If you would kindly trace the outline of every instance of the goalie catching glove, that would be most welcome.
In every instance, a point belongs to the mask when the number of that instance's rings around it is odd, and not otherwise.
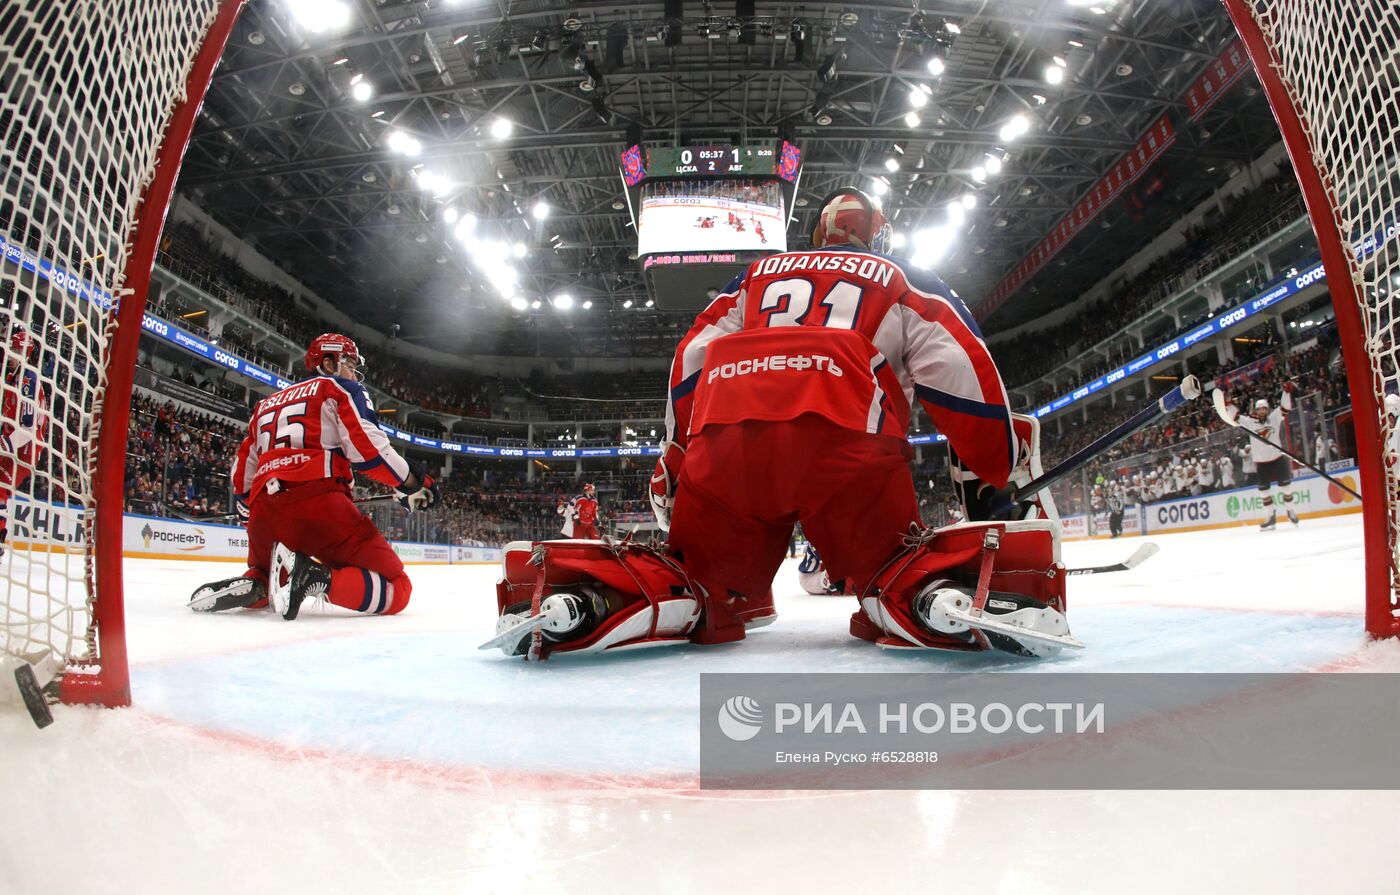
[[[1039,452],[1040,424],[1035,417],[1012,413],[1011,418],[1013,431],[1018,442],[1017,463],[1006,486],[999,489],[984,481],[964,466],[949,444],[950,476],[968,522],[995,520],[1022,520],[1049,519],[1058,522],[1059,518],[1049,491],[1044,489],[1020,500],[1012,500],[1015,489],[1025,486],[1043,474]]]
[[[676,489],[685,455],[685,448],[675,442],[665,442],[662,446],[662,452],[650,482],[650,501],[653,512],[661,529],[669,532],[670,524]]]
[[[425,467],[417,461],[405,458],[410,470],[411,475],[395,492],[395,497],[404,508],[410,511],[429,509],[439,504],[441,500],[440,488],[431,476],[427,474]],[[417,482],[416,487],[411,486],[409,482]]]

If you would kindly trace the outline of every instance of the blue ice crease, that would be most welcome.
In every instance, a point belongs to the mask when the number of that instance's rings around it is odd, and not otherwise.
[[[620,774],[691,773],[697,767],[699,675],[703,672],[875,672],[948,673],[949,699],[969,683],[968,672],[1257,672],[1305,670],[1348,655],[1361,645],[1359,619],[1156,607],[1087,607],[1074,611],[1074,630],[1090,649],[1049,660],[1023,660],[999,654],[960,655],[931,652],[888,652],[848,636],[842,619],[793,619],[753,633],[746,642],[721,646],[664,648],[596,657],[560,657],[538,666],[480,651],[462,633],[379,634],[315,640],[188,661],[157,663],[133,668],[134,697],[151,712],[206,727],[304,747],[362,756],[511,771]]]

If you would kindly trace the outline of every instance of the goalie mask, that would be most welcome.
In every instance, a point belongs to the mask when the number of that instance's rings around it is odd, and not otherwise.
[[[849,244],[882,254],[889,252],[892,233],[891,226],[877,202],[861,190],[853,187],[845,187],[832,192],[823,201],[811,238],[811,245],[816,248]]]

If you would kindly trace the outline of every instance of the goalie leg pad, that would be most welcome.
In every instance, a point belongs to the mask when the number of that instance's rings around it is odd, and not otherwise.
[[[986,604],[981,609],[1001,631],[1007,623],[1042,633],[1067,636],[1064,568],[1059,559],[1059,525],[1049,519],[1006,523],[975,523],[921,533],[903,552],[890,561],[860,596],[861,608],[851,618],[851,634],[887,647],[926,648],[958,651],[981,651],[1009,647],[1000,637],[993,637],[957,614],[957,597],[949,592],[934,606],[942,590],[963,593],[971,610],[985,571]],[[1048,655],[1023,646],[1008,651]],[[920,608],[921,595],[927,604]]]
[[[506,653],[539,660],[560,652],[590,652],[688,641],[700,617],[704,591],[675,560],[660,551],[640,544],[600,541],[559,541],[551,542],[514,542],[505,548],[502,578],[497,584],[498,635],[518,626],[525,632],[520,640],[500,645]]]

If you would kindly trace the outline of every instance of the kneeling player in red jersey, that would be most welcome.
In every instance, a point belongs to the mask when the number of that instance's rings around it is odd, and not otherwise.
[[[861,599],[850,632],[886,647],[1008,651],[1044,655],[1071,644],[1065,619],[1058,524],[1039,502],[1014,508],[1018,521],[986,521],[934,531],[921,528],[909,463],[912,452],[906,437],[912,400],[919,399],[954,451],[954,473],[970,518],[984,520],[1004,506],[1008,482],[1028,482],[1038,466],[1038,425],[1010,413],[1002,380],[968,309],[941,280],[882,253],[891,230],[878,206],[860,190],[842,188],[822,203],[810,250],[778,254],[754,263],[709,305],[677,348],[671,374],[666,443],[652,482],[652,506],[685,575],[667,603],[659,586],[628,586],[638,576],[623,555],[569,556],[512,566],[509,555],[500,603],[503,633],[538,625],[530,655],[682,639],[710,643],[743,639],[746,630],[776,617],[770,587],[797,522],[826,562],[831,580],[843,580]],[[622,607],[572,592],[587,568],[626,596]],[[528,610],[510,601],[533,582],[537,601]],[[693,596],[690,612],[676,596]],[[659,628],[666,609],[675,623]],[[615,634],[630,625],[631,640]]]
[[[412,588],[401,561],[371,521],[360,513],[350,496],[355,471],[395,488],[402,504],[410,510],[431,508],[441,499],[438,487],[420,464],[400,456],[381,429],[361,377],[362,361],[355,342],[340,334],[323,334],[311,343],[304,362],[316,375],[265,398],[257,406],[233,466],[231,481],[240,507],[248,507],[249,569],[242,577],[202,585],[193,595],[188,606],[198,612],[271,605],[284,619],[294,619],[306,597],[321,597],[345,609],[374,614],[395,614],[407,606]]]

